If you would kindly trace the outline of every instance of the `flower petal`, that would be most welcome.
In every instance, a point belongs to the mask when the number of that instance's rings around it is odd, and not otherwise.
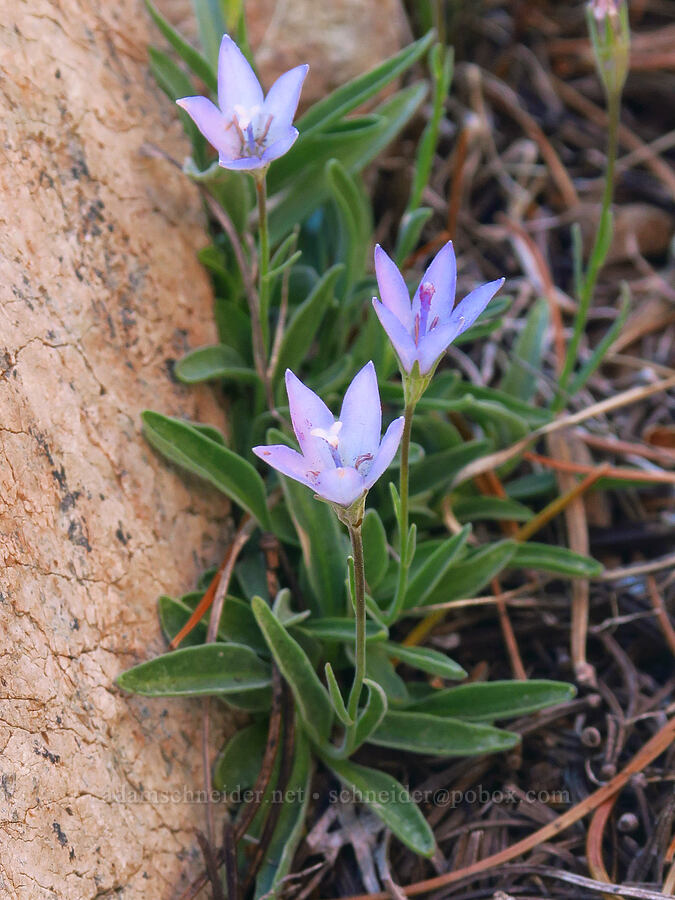
[[[263,93],[257,77],[244,55],[229,35],[225,34],[222,39],[220,47],[218,63],[218,99],[220,108],[226,119],[231,120],[236,105],[249,109],[263,104]]]
[[[240,142],[235,130],[227,127],[228,123],[216,105],[203,95],[178,99],[176,103],[187,112],[203,135],[214,147],[220,155],[233,156],[238,152]]]
[[[279,138],[267,146],[262,155],[262,161],[265,165],[285,154],[295,142],[299,134],[296,128],[291,126]]]
[[[348,507],[364,493],[366,489],[363,478],[354,468],[346,467],[321,472],[315,484],[315,492],[325,499],[343,506]]]
[[[308,470],[320,471],[335,468],[335,463],[329,445],[320,437],[313,436],[310,432],[316,428],[329,431],[335,420],[333,415],[321,399],[312,390],[308,388],[288,369],[286,373],[286,385],[292,422],[295,433],[306,461]]]
[[[251,171],[265,167],[269,164],[265,160],[258,157],[246,157],[230,159],[220,155],[219,160],[219,166],[227,169],[241,171]]]
[[[375,311],[397,354],[402,367],[406,372],[410,373],[416,358],[416,348],[413,338],[393,313],[375,298],[373,298],[373,304]]]
[[[269,116],[273,117],[269,133],[273,142],[277,139],[277,133],[282,136],[292,124],[298,104],[302,86],[310,66],[305,64],[296,67],[281,75],[274,83],[270,89],[264,101],[263,108],[263,116],[266,120]]]
[[[446,323],[437,327],[420,340],[418,355],[421,373],[425,374],[430,371],[434,363],[456,337],[472,325],[480,315],[494,295],[504,282],[504,278],[480,286],[465,297],[458,305]]]
[[[427,269],[415,293],[412,303],[412,311],[413,317],[420,312],[420,287],[427,282],[432,284],[435,291],[432,299],[427,321],[429,326],[437,316],[441,325],[447,321],[453,309],[456,285],[456,261],[452,243],[450,240],[436,255]]]
[[[353,379],[345,394],[340,414],[342,427],[339,433],[338,452],[342,461],[345,466],[355,466],[358,459],[369,454],[372,459],[379,447],[381,432],[381,406],[376,372],[372,361],[364,366]]]
[[[283,474],[310,487],[315,488],[315,476],[309,476],[307,462],[301,454],[286,445],[263,446],[252,447],[253,453],[269,465]]]
[[[403,431],[404,423],[404,417],[401,416],[392,422],[387,429],[371,467],[366,475],[364,480],[366,488],[369,489],[381,476],[389,466],[395,455],[399,445]]]
[[[462,333],[471,327],[487,306],[490,301],[505,282],[504,277],[494,281],[480,285],[463,298],[453,311],[449,322],[458,322],[459,326],[458,334]]]
[[[445,351],[459,333],[459,321],[439,325],[420,340],[418,351],[418,358],[421,374],[427,374],[431,369],[436,361]]]
[[[381,300],[385,307],[391,311],[402,324],[405,329],[411,332],[413,319],[409,292],[400,271],[394,262],[378,244],[375,249],[375,268]]]

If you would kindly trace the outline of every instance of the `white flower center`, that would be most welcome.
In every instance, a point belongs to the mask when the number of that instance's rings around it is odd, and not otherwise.
[[[342,421],[335,421],[328,430],[323,429],[318,427],[311,430],[310,433],[312,436],[322,438],[332,449],[337,450],[339,439],[338,437],[343,425]]]

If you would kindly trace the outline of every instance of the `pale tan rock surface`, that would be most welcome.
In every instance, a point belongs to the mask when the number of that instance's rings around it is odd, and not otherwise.
[[[196,481],[189,485],[151,451],[140,435],[139,413],[145,406],[218,424],[223,421],[212,390],[184,388],[171,381],[169,364],[189,347],[213,341],[210,287],[195,254],[205,242],[197,193],[170,164],[140,156],[142,142],[152,139],[180,157],[187,150],[172,109],[147,72],[145,48],[151,29],[140,0],[100,4],[83,0],[23,0],[2,4],[0,19],[0,92],[3,128],[0,179],[0,898],[79,900],[110,895],[148,900],[173,897],[181,874],[198,870],[193,828],[204,826],[203,806],[183,802],[183,791],[201,787],[198,705],[130,697],[112,686],[119,671],[162,650],[155,597],[189,589],[201,568],[220,559],[226,526],[224,499]],[[161,802],[160,791],[176,792],[177,802]]]

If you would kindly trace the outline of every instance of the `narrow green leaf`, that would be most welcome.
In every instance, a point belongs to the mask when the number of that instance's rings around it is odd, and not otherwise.
[[[413,704],[415,711],[435,716],[460,718],[471,721],[490,721],[516,717],[565,702],[574,697],[576,691],[573,685],[553,681],[539,680],[517,681],[512,680],[468,684],[437,691]]]
[[[329,694],[333,707],[338,718],[344,725],[349,726],[354,723],[348,712],[337,681],[330,662],[327,662],[325,666],[325,673]]]
[[[424,53],[433,41],[434,36],[433,31],[429,33],[397,54],[363,75],[358,76],[346,84],[333,91],[329,96],[314,104],[302,117],[297,124],[299,131],[305,135],[318,128],[323,129],[359,107],[416,62]]]
[[[459,562],[452,566],[446,579],[426,596],[425,605],[432,605],[475,596],[494,577],[512,560],[518,547],[522,546],[511,540],[503,540],[471,552]]]
[[[462,551],[471,532],[471,528],[468,524],[457,534],[443,541],[433,553],[425,561],[421,567],[417,568],[414,575],[409,581],[404,606],[406,608],[425,605],[428,597],[433,591],[448,575],[458,554]]]
[[[177,378],[185,383],[191,384],[219,378],[253,383],[259,380],[254,370],[246,366],[237,351],[231,347],[221,344],[196,349],[185,355],[174,367],[174,372]]]
[[[321,617],[303,622],[301,629],[308,632],[313,636],[323,641],[330,641],[345,642],[350,644],[354,643],[356,631],[355,620],[346,618],[330,617]],[[383,641],[387,639],[388,633],[387,629],[373,621],[367,621],[366,626],[366,638],[367,642],[376,641]]]
[[[501,390],[525,402],[531,400],[537,390],[537,377],[541,367],[541,363],[547,343],[546,339],[549,325],[549,307],[546,299],[540,298],[532,307],[527,317],[525,326],[518,336],[513,346],[512,357],[501,384]]]
[[[256,782],[262,763],[267,740],[268,726],[267,721],[260,721],[239,730],[229,739],[215,764],[213,776],[213,787],[220,792],[225,792],[229,795],[236,795],[252,788]]]
[[[477,439],[458,446],[439,451],[428,455],[418,463],[410,466],[410,491],[413,496],[430,490],[439,491],[450,483],[455,473],[472,461],[488,453],[493,447],[490,441],[483,439]]]
[[[363,522],[362,531],[366,580],[371,589],[375,589],[386,573],[389,561],[386,532],[379,515],[373,507],[366,511]]]
[[[576,375],[568,389],[568,395],[573,396],[581,390],[591,376],[601,364],[605,356],[623,328],[630,309],[630,289],[625,281],[621,285],[622,303],[618,316],[593,351],[589,358]]]
[[[406,684],[396,671],[384,648],[380,644],[376,643],[370,646],[366,658],[366,670],[368,677],[380,685],[383,689],[389,701],[400,704],[407,702],[409,698]]]
[[[481,520],[493,520],[497,521],[508,520],[519,522],[529,521],[533,516],[532,511],[526,506],[514,500],[506,498],[483,496],[457,497],[452,506],[453,511],[459,522],[471,522]]]
[[[221,39],[227,28],[220,0],[191,0],[198,25],[200,38],[205,55],[211,66],[216,70]]]
[[[460,680],[468,676],[466,671],[457,663],[445,654],[430,648],[411,647],[391,642],[387,642],[384,647],[389,656],[393,659],[397,658],[402,662],[412,667],[447,679]]]
[[[267,645],[263,639],[249,605],[238,598],[228,595],[223,606],[218,632],[218,640],[246,645],[259,654],[268,654]],[[161,596],[158,601],[158,609],[162,628],[168,640],[172,640],[186,624],[199,601],[204,596],[202,591],[187,595],[179,599]],[[181,642],[181,648],[204,643],[206,639],[208,612],[202,620]]]
[[[387,711],[388,705],[385,691],[373,680],[366,678],[364,684],[368,691],[368,698],[365,705],[359,715],[355,729],[353,752],[365,742],[366,742],[381,723]]]
[[[307,806],[310,798],[310,790],[312,766],[309,744],[302,730],[297,730],[295,739],[292,771],[284,792],[284,799],[279,817],[256,880],[255,900],[260,900],[271,895],[289,873],[297,847],[303,834]]]
[[[336,760],[325,757],[324,762],[346,787],[354,791],[355,799],[365,803],[373,810],[398,839],[415,852],[423,856],[430,857],[434,853],[435,843],[432,831],[419,809],[412,800],[406,788],[390,776],[380,771],[355,764],[345,760]]]
[[[396,263],[400,266],[415,249],[419,241],[423,229],[433,212],[431,208],[421,207],[412,211],[405,213],[399,226],[395,254]]]
[[[201,434],[187,422],[151,411],[145,411],[142,415],[145,436],[149,443],[170,460],[207,480],[251,514],[263,528],[269,530],[271,526],[266,501],[264,484],[261,477],[250,463],[232,451]]]
[[[182,37],[164,17],[150,0],[145,0],[145,5],[154,21],[161,32],[196,76],[204,82],[210,91],[215,92],[217,88],[217,78],[214,70],[204,57]]]
[[[468,723],[459,719],[443,718],[418,712],[400,712],[389,711],[379,727],[368,742],[374,744],[418,753],[450,757],[493,753],[510,749],[518,744],[520,739],[519,735],[486,725]]]
[[[329,269],[316,284],[305,301],[296,308],[287,325],[274,373],[274,380],[280,379],[287,368],[294,369],[304,360],[315,338],[321,322],[328,308],[333,303],[335,283],[343,270],[343,265],[339,264]]]
[[[231,643],[213,643],[176,650],[136,666],[119,675],[115,682],[125,690],[149,696],[195,696],[223,694],[253,690],[269,686],[271,682],[269,665],[265,663],[247,646]]]
[[[516,550],[508,564],[510,568],[529,568],[575,577],[593,578],[601,574],[604,568],[602,564],[588,556],[576,553],[566,548],[527,541],[517,544]]]
[[[253,613],[281,672],[289,685],[294,696],[297,709],[311,738],[321,746],[328,738],[333,720],[333,711],[329,696],[319,679],[304,651],[275,617],[262,598],[254,597],[252,603]]]

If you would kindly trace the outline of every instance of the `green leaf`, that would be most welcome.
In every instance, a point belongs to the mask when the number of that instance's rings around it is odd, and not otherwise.
[[[212,92],[217,91],[217,78],[214,70],[204,57],[183,38],[164,17],[150,0],[145,0],[145,4],[151,16],[161,32],[196,76],[201,79]]]
[[[486,496],[469,496],[465,497],[459,497],[452,503],[452,509],[459,522],[470,522],[480,520],[509,520],[519,522],[529,521],[533,516],[532,511],[526,506],[512,499]]]
[[[272,839],[267,849],[256,881],[255,900],[268,897],[289,873],[297,847],[303,834],[306,811],[310,796],[312,765],[309,744],[301,729],[296,732],[294,746],[293,765],[289,779],[284,792],[284,799]]]
[[[329,189],[324,169],[325,163],[329,158],[337,158],[351,174],[361,171],[397,136],[418,110],[426,94],[426,84],[418,83],[399,92],[380,105],[367,119],[353,120],[334,127],[333,133],[323,133],[311,139],[314,146],[306,146],[303,151],[307,151],[313,163],[304,164],[289,173],[290,184],[282,202],[271,211],[269,225],[272,243],[279,240],[296,224],[305,220],[309,215],[326,201],[329,195]],[[276,179],[278,170],[278,163],[270,170]],[[270,191],[281,189],[272,179]],[[297,178],[297,172],[301,172],[301,177]]]
[[[416,209],[420,204],[424,190],[430,178],[440,131],[440,124],[444,114],[446,98],[449,92],[453,72],[454,54],[452,49],[437,43],[430,52],[430,68],[433,80],[432,112],[419,142],[408,208],[410,210]]]
[[[603,565],[590,557],[576,553],[566,548],[531,542],[517,543],[516,551],[508,564],[510,568],[529,568],[575,577],[582,577],[591,578],[599,576],[604,570]]]
[[[249,605],[238,598],[227,595],[221,615],[218,632],[218,640],[247,645],[257,653],[268,654],[267,646],[259,630]],[[172,640],[186,624],[203,595],[203,592],[194,592],[179,599],[161,596],[158,601],[158,609],[162,628],[168,640]],[[181,642],[181,647],[204,643],[206,638],[208,613]]]
[[[197,696],[223,694],[253,690],[269,686],[271,682],[269,665],[265,663],[247,646],[231,643],[212,643],[204,645],[175,650],[136,666],[119,675],[115,682],[125,690],[149,696]]]
[[[380,685],[383,689],[389,701],[400,704],[408,701],[408,693],[406,685],[402,678],[396,673],[395,669],[384,648],[380,644],[376,643],[370,646],[366,658],[366,672],[368,677]]]
[[[507,750],[517,745],[520,739],[519,735],[486,725],[471,724],[458,719],[444,718],[417,712],[409,712],[389,711],[378,729],[371,737],[369,743],[419,753],[450,757],[492,753]]]
[[[219,378],[255,383],[259,379],[254,370],[246,366],[238,353],[231,347],[220,344],[196,349],[188,353],[175,365],[174,372],[177,378],[185,383],[191,384]]]
[[[395,254],[395,260],[400,267],[417,246],[423,229],[433,212],[432,208],[422,207],[405,213],[400,223],[397,238]]]
[[[341,691],[331,665],[329,661],[325,665],[325,673],[329,694],[333,707],[338,718],[345,726],[353,725],[353,721],[349,714],[344,702]]]
[[[419,462],[410,466],[410,491],[413,496],[430,490],[439,491],[450,483],[455,473],[472,461],[490,452],[493,448],[490,441],[483,439],[478,439],[428,455]]]
[[[412,800],[406,788],[390,776],[380,771],[355,764],[345,760],[336,760],[325,757],[324,762],[346,787],[354,791],[356,799],[367,804],[372,811],[379,817],[398,839],[415,852],[428,858],[434,854],[435,843],[432,831],[419,809]]]
[[[150,62],[150,68],[159,86],[172,101],[192,94],[194,89],[189,78],[168,55],[150,46],[148,50]],[[179,116],[193,149],[193,153],[201,164],[205,163],[206,157],[206,141],[189,115],[183,110],[179,108]]]
[[[386,533],[379,515],[375,509],[371,508],[366,511],[362,526],[362,534],[364,550],[364,557],[366,580],[371,589],[376,588],[386,573],[389,562]]]
[[[261,768],[268,735],[268,725],[266,721],[260,721],[239,730],[229,739],[214,765],[213,786],[218,792],[225,792],[229,795],[251,789],[255,784]]]
[[[457,534],[443,541],[415,572],[414,576],[409,581],[404,604],[404,608],[408,608],[425,605],[428,597],[440,583],[446,579],[457,556],[462,551],[471,532],[471,527],[467,525]]]
[[[424,53],[433,41],[434,36],[433,31],[429,33],[397,54],[363,75],[358,76],[334,91],[327,97],[316,103],[304,114],[297,124],[301,135],[306,135],[317,129],[323,129],[359,107],[413,65]]]
[[[445,654],[430,648],[410,647],[388,641],[384,646],[386,651],[391,658],[395,658],[412,667],[441,677],[453,680],[460,680],[468,676],[466,671],[457,663]]]
[[[287,588],[283,588],[277,593],[272,606],[273,613],[283,626],[287,628],[302,622],[311,615],[311,610],[305,610],[298,612],[293,611],[291,607],[291,591]]]
[[[364,685],[368,691],[368,700],[359,714],[354,734],[354,744],[352,752],[366,742],[381,723],[387,711],[388,706],[386,693],[379,684],[368,678],[364,678]]]
[[[320,745],[327,741],[332,724],[333,710],[328,694],[311,665],[304,651],[275,617],[270,609],[260,597],[254,597],[252,603],[253,612],[273,656],[280,670],[290,687],[295,699],[296,706],[310,737]]]
[[[630,289],[624,281],[621,286],[622,302],[619,314],[594,350],[589,358],[576,375],[568,389],[568,393],[571,397],[580,391],[602,362],[606,354],[622,330],[630,309]]]
[[[335,284],[344,267],[338,264],[329,269],[316,284],[305,301],[296,308],[286,327],[273,377],[275,381],[281,378],[287,368],[295,369],[304,361],[310,348],[316,337],[317,331],[328,308],[333,303]]]
[[[546,339],[549,323],[549,309],[547,299],[541,298],[532,307],[527,317],[525,326],[515,342],[512,352],[512,359],[501,383],[501,390],[523,401],[530,401],[537,390],[537,379],[546,345]]]
[[[338,615],[344,611],[345,542],[336,517],[328,505],[315,500],[308,488],[289,478],[279,476],[288,510],[292,518],[301,545],[304,562],[315,601],[314,608],[326,616]],[[267,433],[268,443],[291,443],[282,432],[271,428]]]
[[[364,274],[370,249],[370,236],[372,232],[372,215],[364,186],[356,182],[354,176],[350,175],[339,160],[331,159],[326,165],[326,177],[332,196],[336,203],[345,233],[345,246],[342,255],[345,262],[346,289],[350,290],[352,285]]]
[[[313,636],[323,641],[335,641],[353,644],[355,639],[356,627],[354,619],[331,617],[322,617],[303,622],[301,629],[308,632]],[[373,621],[367,621],[366,626],[366,638],[367,642],[376,641],[384,641],[388,636],[387,629]]]
[[[173,462],[204,478],[224,493],[252,515],[264,529],[269,530],[271,526],[266,501],[264,484],[261,477],[250,463],[232,451],[201,434],[189,423],[151,411],[145,411],[142,415],[145,436],[152,446]]]
[[[574,686],[560,682],[541,680],[501,681],[466,684],[434,692],[429,696],[413,703],[415,711],[435,716],[460,718],[465,720],[488,721],[516,717],[565,702],[571,699],[576,693]]]
[[[485,546],[469,554],[451,568],[447,578],[426,596],[425,605],[433,605],[474,596],[513,559],[519,545],[509,539]]]
[[[221,39],[227,28],[220,0],[193,0],[193,7],[198,25],[201,43],[210,65],[215,69],[217,65]]]

